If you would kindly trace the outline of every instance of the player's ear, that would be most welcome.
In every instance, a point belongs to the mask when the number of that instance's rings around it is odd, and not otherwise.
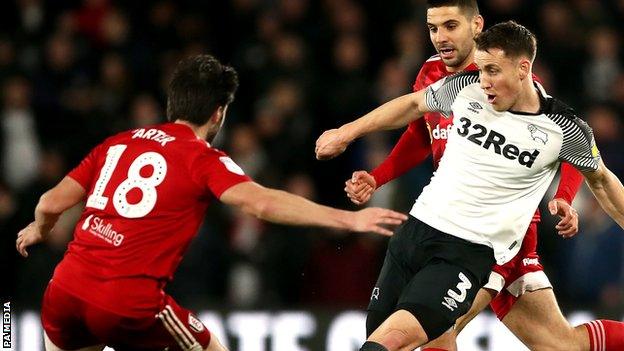
[[[473,33],[475,36],[481,33],[483,29],[484,25],[484,18],[480,15],[478,14],[473,17],[471,25],[472,27]]]
[[[227,106],[218,106],[214,113],[213,114],[210,119],[211,119],[212,123],[216,125],[221,125],[225,117]]]
[[[531,69],[531,61],[525,58],[520,58],[518,65],[518,73],[521,80],[523,80],[530,76]]]

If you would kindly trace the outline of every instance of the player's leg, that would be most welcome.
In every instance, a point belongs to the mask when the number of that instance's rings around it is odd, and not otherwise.
[[[457,335],[465,328],[467,324],[471,321],[482,311],[487,307],[498,292],[490,289],[481,288],[478,292],[474,302],[469,312],[459,318],[456,322],[454,329]]]
[[[584,326],[573,328],[564,317],[558,305],[552,289],[548,288],[534,291],[526,292],[519,297],[502,321],[510,331],[520,339],[530,350],[547,351],[563,350],[570,351],[589,351],[589,337]]]
[[[483,288],[481,288],[478,292],[472,305],[469,311],[457,320],[453,328],[434,340],[429,342],[422,347],[422,351],[456,351],[457,349],[456,339],[459,334],[471,320],[475,318],[480,312],[484,310],[496,295],[498,292],[494,290]]]
[[[418,267],[408,265],[413,263],[418,260],[407,254],[405,248],[417,245],[414,239],[414,233],[418,233],[418,229],[420,224],[416,219],[410,216],[409,219],[396,229],[395,233],[388,243],[388,247],[382,268],[372,292],[369,304],[367,309],[366,330],[366,336],[368,337],[387,319],[396,311],[396,306],[404,288],[412,277]]]
[[[438,337],[451,328],[457,319],[468,311],[489,269],[487,262],[481,273],[481,280],[468,270],[440,259],[433,259],[415,275],[405,288],[399,300],[396,311],[370,335],[362,350],[411,350],[427,342],[429,338],[433,339]]]
[[[383,266],[371,295],[369,305],[367,309],[366,330],[367,337],[371,335],[395,310],[399,298],[403,289],[409,280],[409,278],[401,264],[393,256],[389,249],[385,257]]]
[[[45,350],[48,351],[66,351],[55,345],[49,338],[46,332],[44,330],[44,338]],[[76,350],[71,350],[74,351],[100,351],[104,349],[105,345],[101,344],[100,345],[96,345],[88,347],[81,348]]]
[[[206,351],[228,351],[220,342],[216,336],[217,335],[211,334],[210,342],[207,348],[203,349]]]
[[[117,351],[155,350],[184,351],[201,351],[205,350],[218,351],[225,350],[218,340],[214,340],[210,332],[198,318],[190,311],[178,305],[175,300],[166,294],[161,309],[156,315],[150,314],[139,317],[132,317],[122,316],[112,312],[101,309],[96,306],[90,306],[86,313],[89,327],[98,338]]]
[[[585,328],[588,334],[590,340],[589,351],[603,351],[624,350],[624,323],[618,321],[608,320],[595,320],[576,327],[575,329],[579,329]]]
[[[559,350],[606,351],[624,350],[624,323],[610,320],[597,320],[574,327],[570,326],[561,313],[552,289],[544,289],[536,291],[527,292],[520,296],[507,315],[502,321],[529,349],[541,351]]]
[[[41,320],[44,331],[44,342],[46,351],[79,350],[90,351],[101,350],[105,347],[90,331],[86,325],[84,315],[84,301],[83,301],[68,293],[51,281],[48,285],[44,293],[41,311]]]
[[[163,340],[162,346],[167,347],[171,350],[180,350],[184,351],[189,350],[201,350],[220,351],[225,350],[218,340],[214,336],[192,312],[178,305],[176,301],[171,297],[167,295],[165,299],[166,306],[156,316],[160,323],[155,329],[148,331],[145,335],[151,335],[155,336],[154,330],[159,334],[169,334]]]
[[[419,321],[412,313],[405,310],[398,310],[382,323],[369,337],[361,349],[363,351],[373,350],[380,351],[409,350],[413,350],[427,341],[427,335]]]

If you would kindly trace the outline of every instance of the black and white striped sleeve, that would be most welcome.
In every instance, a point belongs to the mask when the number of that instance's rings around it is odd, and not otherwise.
[[[576,116],[569,116],[555,115],[552,117],[563,130],[563,141],[559,156],[560,160],[571,164],[581,171],[594,171],[598,169],[600,158],[600,154],[596,145],[592,129],[586,122]]]
[[[460,73],[446,77],[430,85],[425,92],[425,101],[428,109],[434,112],[439,112],[448,117],[451,113],[452,109],[452,105],[459,92],[465,87],[471,84],[478,82],[478,71],[469,71]]]

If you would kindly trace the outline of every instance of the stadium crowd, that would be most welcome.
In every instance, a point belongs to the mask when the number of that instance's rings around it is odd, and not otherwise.
[[[30,222],[38,196],[61,179],[94,146],[114,132],[164,121],[165,89],[173,67],[181,58],[200,53],[210,53],[239,70],[241,86],[222,132],[228,136],[216,141],[253,179],[333,206],[352,207],[343,192],[344,181],[357,169],[370,169],[382,161],[400,132],[385,133],[366,138],[335,161],[319,163],[314,158],[314,142],[321,131],[352,120],[387,100],[410,91],[418,67],[434,52],[427,37],[424,1],[287,0],[177,1],[170,0],[131,2],[100,0],[18,0],[0,4],[0,232],[2,236],[0,263],[3,268],[2,296],[10,296],[16,309],[38,309],[44,287],[70,238],[79,210],[61,219],[52,242],[35,247],[29,260],[19,258],[13,246],[17,230]],[[207,308],[365,308],[386,248],[385,239],[328,232],[321,237],[310,234],[321,229],[303,229],[272,225],[214,205],[169,289],[184,306]],[[624,177],[623,137],[624,107],[624,31],[618,24],[624,20],[624,1],[485,0],[480,2],[487,26],[511,18],[535,31],[540,42],[536,70],[547,90],[573,106],[592,126],[604,160],[619,178]],[[543,214],[539,252],[564,309],[589,308],[618,320],[624,312],[624,237],[620,229],[598,206],[585,187],[574,204],[580,215],[580,233],[574,238],[565,240],[555,234],[556,219]],[[431,175],[431,165],[417,168],[396,182],[387,184],[374,195],[372,204],[406,211]]]

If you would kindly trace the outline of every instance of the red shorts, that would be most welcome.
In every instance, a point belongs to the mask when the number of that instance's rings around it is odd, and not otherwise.
[[[154,316],[144,318],[126,317],[100,308],[71,294],[51,281],[45,291],[42,306],[41,317],[44,330],[51,341],[58,347],[64,349],[75,349],[100,344],[104,344],[118,350],[162,350],[168,347],[168,350],[202,350],[208,347],[211,338],[210,333],[204,325],[189,311],[181,307],[169,296],[165,296],[165,302],[161,311]]]
[[[501,266],[497,265],[494,266],[488,282],[484,287],[498,292],[497,296],[491,301],[490,306],[501,321],[511,309],[513,305],[522,294],[527,291],[534,291],[546,288],[552,288],[551,284],[544,272],[537,253],[537,221],[532,221],[523,240],[521,248],[517,255],[508,262]]]

